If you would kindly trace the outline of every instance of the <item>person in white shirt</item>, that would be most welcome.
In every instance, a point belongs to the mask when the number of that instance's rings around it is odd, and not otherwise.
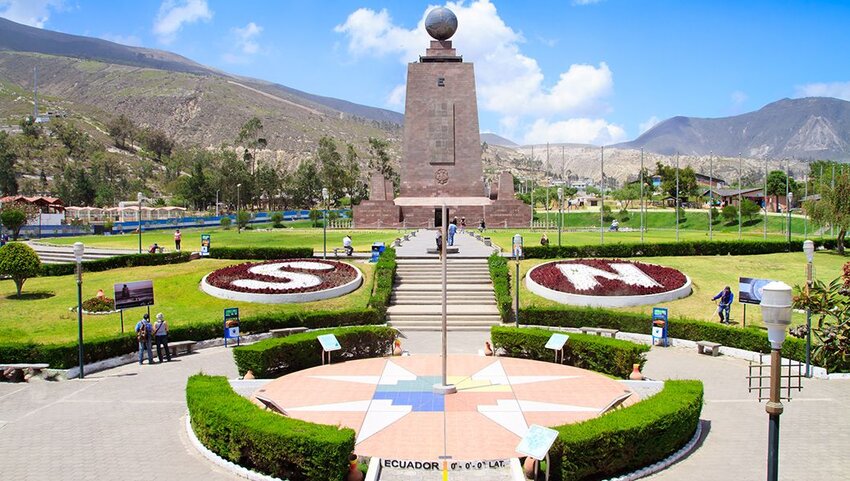
[[[168,344],[168,340],[167,336],[168,330],[167,322],[164,320],[164,316],[161,312],[156,315],[156,322],[153,327],[153,335],[155,340],[158,360],[162,364],[162,353],[161,348],[164,346],[167,361],[171,362],[171,356]]]
[[[347,233],[343,239],[343,247],[345,251],[348,256],[352,256],[353,254],[352,240],[350,236]]]

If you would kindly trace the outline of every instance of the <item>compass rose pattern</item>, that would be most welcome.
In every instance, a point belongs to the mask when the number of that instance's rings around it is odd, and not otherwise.
[[[433,385],[441,382],[441,361],[439,356],[421,356],[369,359],[313,368],[288,375],[271,382],[262,389],[262,394],[275,400],[289,416],[313,422],[350,427],[357,432],[355,451],[359,454],[386,458],[428,460],[447,454],[456,460],[499,459],[516,456],[514,449],[531,424],[552,426],[581,421],[597,416],[612,400],[622,396],[627,389],[624,385],[599,374],[568,366],[510,358],[495,358],[462,355],[448,357],[448,381],[456,385],[458,393],[446,396],[433,394]],[[634,394],[628,401],[637,401]]]

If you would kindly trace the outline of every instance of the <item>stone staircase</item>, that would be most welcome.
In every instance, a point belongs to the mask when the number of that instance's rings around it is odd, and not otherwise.
[[[396,281],[388,313],[389,324],[402,330],[441,330],[442,320],[442,268],[439,259],[434,256],[430,258],[399,258]],[[500,324],[501,320],[496,304],[486,258],[454,258],[450,256],[447,265],[447,324],[449,330],[488,330],[493,325]]]
[[[42,263],[75,263],[72,245],[63,246],[43,244],[36,242],[28,242],[28,245],[34,249],[38,255]],[[136,254],[136,251],[113,249],[101,249],[86,247],[83,257],[83,261],[89,261],[112,257],[119,255]]]

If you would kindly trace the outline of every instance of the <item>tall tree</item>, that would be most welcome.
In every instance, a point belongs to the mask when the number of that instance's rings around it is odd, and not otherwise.
[[[388,142],[380,139],[370,137],[368,140],[370,157],[368,162],[368,166],[370,170],[370,174],[375,172],[382,174],[385,178],[390,179],[393,183],[395,190],[398,191],[400,180],[399,174],[394,168],[390,157],[387,151],[389,144]]]
[[[310,159],[301,162],[292,177],[292,183],[289,190],[291,194],[293,202],[297,207],[304,208],[312,208],[318,203],[321,197],[321,191],[322,187],[319,175],[319,170],[314,160]]]
[[[679,173],[678,178],[678,191],[680,197],[696,195],[698,188],[695,171],[689,166],[683,169],[678,169]],[[668,166],[658,162],[656,165],[656,175],[660,175],[662,184],[660,189],[671,197],[676,197],[676,167]]]
[[[122,114],[117,117],[112,118],[107,124],[107,130],[109,135],[113,140],[115,146],[124,149],[128,148],[126,144],[128,140],[132,141],[136,134],[136,127],[132,121],[128,117]]]
[[[263,135],[263,128],[262,121],[257,117],[252,117],[241,127],[236,139],[236,143],[244,148],[243,156],[243,160],[247,163],[251,165],[251,170],[252,176],[256,171],[256,150],[267,147],[267,142]]]
[[[52,136],[55,138],[65,147],[67,156],[77,160],[84,160],[93,151],[97,149],[98,145],[84,132],[78,129],[72,124],[68,122],[54,122],[50,127]]]
[[[836,174],[834,188],[829,184],[823,185],[820,200],[811,200],[806,202],[804,207],[809,214],[812,220],[822,226],[831,225],[838,228],[837,241],[837,250],[840,254],[844,255],[844,239],[850,224],[850,174],[844,172]]]
[[[160,130],[151,128],[147,128],[142,132],[141,136],[144,147],[149,151],[154,154],[158,162],[162,162],[162,156],[170,156],[175,145],[174,141],[164,132]]]
[[[788,182],[788,186],[791,192],[794,192],[797,186],[795,180],[787,177],[785,172],[781,170],[775,170],[770,172],[769,173],[767,179],[767,194],[775,196],[775,211],[779,212],[779,198],[786,196],[786,179]]]
[[[19,186],[16,177],[16,166],[17,156],[12,145],[11,139],[5,131],[0,131],[0,194],[5,195],[17,195]]]

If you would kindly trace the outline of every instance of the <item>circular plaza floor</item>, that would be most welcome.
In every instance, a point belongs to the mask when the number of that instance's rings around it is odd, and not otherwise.
[[[456,385],[458,393],[445,396],[432,393],[432,387],[441,381],[441,358],[437,355],[367,359],[311,368],[284,376],[267,384],[255,394],[274,401],[291,417],[317,423],[350,427],[357,432],[355,452],[360,455],[406,460],[436,460],[443,456],[450,456],[452,460],[495,460],[518,456],[515,449],[530,425],[556,426],[596,417],[615,400],[630,392],[626,385],[594,372],[559,364],[502,357],[486,357],[470,355],[448,355],[448,382]],[[638,395],[633,393],[624,404],[636,403]]]

